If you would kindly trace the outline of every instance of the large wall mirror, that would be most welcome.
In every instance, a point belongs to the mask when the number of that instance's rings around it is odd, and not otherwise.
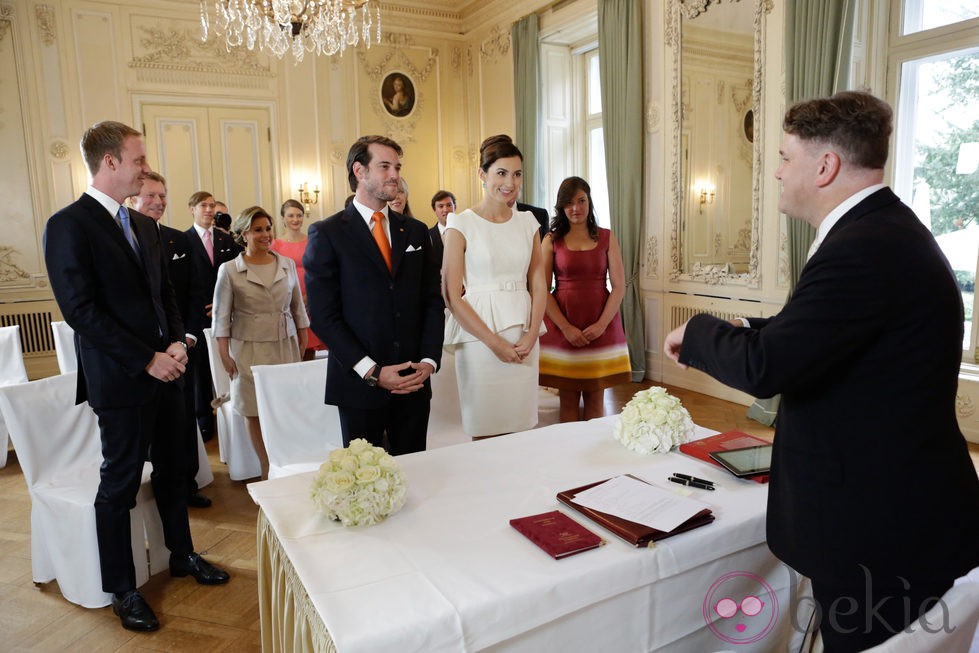
[[[760,188],[762,142],[761,115],[763,86],[764,18],[771,9],[773,0],[669,0],[668,38],[673,54],[673,135],[671,263],[670,279],[722,284],[759,285],[759,254]]]

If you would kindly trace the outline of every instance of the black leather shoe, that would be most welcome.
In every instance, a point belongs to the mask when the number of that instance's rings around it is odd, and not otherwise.
[[[212,504],[212,500],[208,497],[198,492],[189,495],[187,499],[187,505],[191,507],[200,508],[209,508]]]
[[[229,574],[223,570],[209,563],[196,553],[184,555],[177,555],[171,554],[169,564],[169,570],[172,577],[184,577],[190,575],[200,584],[207,585],[216,585],[226,583],[230,578]]]
[[[121,623],[125,629],[145,632],[154,631],[159,628],[159,623],[155,615],[140,593],[134,589],[125,593],[121,599],[113,594],[112,605],[114,614],[120,617]]]

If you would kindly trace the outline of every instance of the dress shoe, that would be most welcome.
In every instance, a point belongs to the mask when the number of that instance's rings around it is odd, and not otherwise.
[[[184,555],[177,555],[171,554],[169,564],[169,570],[172,577],[182,577],[192,575],[199,584],[208,585],[216,585],[228,582],[230,577],[227,572],[209,563],[196,553],[192,553]]]
[[[139,591],[134,589],[127,592],[120,599],[114,594],[112,600],[113,613],[120,617],[121,623],[125,629],[145,632],[154,631],[159,628],[159,623],[155,615]]]
[[[189,495],[187,499],[187,505],[191,507],[200,508],[209,508],[212,504],[212,500],[208,497],[198,492]]]

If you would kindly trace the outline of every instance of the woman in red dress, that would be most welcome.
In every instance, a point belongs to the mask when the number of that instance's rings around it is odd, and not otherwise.
[[[554,279],[554,289],[547,302],[545,320],[547,331],[540,339],[540,385],[558,388],[560,400],[560,418],[562,422],[592,419],[604,415],[604,389],[631,380],[631,367],[619,309],[624,293],[624,268],[618,243],[610,231],[597,226],[588,183],[579,177],[569,177],[559,187],[551,230],[542,241],[546,280]],[[583,400],[583,415],[580,407]]]
[[[270,249],[288,258],[292,259],[295,263],[304,305],[308,306],[306,295],[304,270],[302,260],[307,244],[307,237],[303,229],[305,214],[303,205],[296,200],[290,199],[285,201],[280,210],[280,215],[282,219],[283,233],[282,237],[274,239]],[[309,329],[306,349],[303,355],[303,360],[312,360],[317,350],[327,350],[326,345]]]

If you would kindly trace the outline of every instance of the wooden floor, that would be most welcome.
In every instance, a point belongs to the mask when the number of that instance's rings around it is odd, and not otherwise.
[[[14,452],[0,473],[0,651],[165,651],[196,653],[261,651],[257,594],[255,523],[258,509],[248,497],[244,482],[230,481],[225,466],[219,462],[216,439],[206,445],[215,479],[203,492],[214,499],[210,509],[190,509],[191,526],[196,547],[207,552],[208,559],[226,568],[232,575],[231,583],[218,587],[202,587],[189,578],[173,579],[165,572],[154,576],[141,590],[161,621],[162,628],[153,634],[133,633],[122,629],[110,608],[85,609],[63,600],[55,582],[38,588],[32,582],[30,558],[30,499]],[[668,387],[685,405],[698,425],[718,430],[737,429],[770,439],[773,430],[745,418],[745,407],[678,388]],[[653,385],[648,383],[622,385],[606,392],[606,413],[617,413],[635,391]],[[979,462],[979,448],[972,446],[973,458]]]

